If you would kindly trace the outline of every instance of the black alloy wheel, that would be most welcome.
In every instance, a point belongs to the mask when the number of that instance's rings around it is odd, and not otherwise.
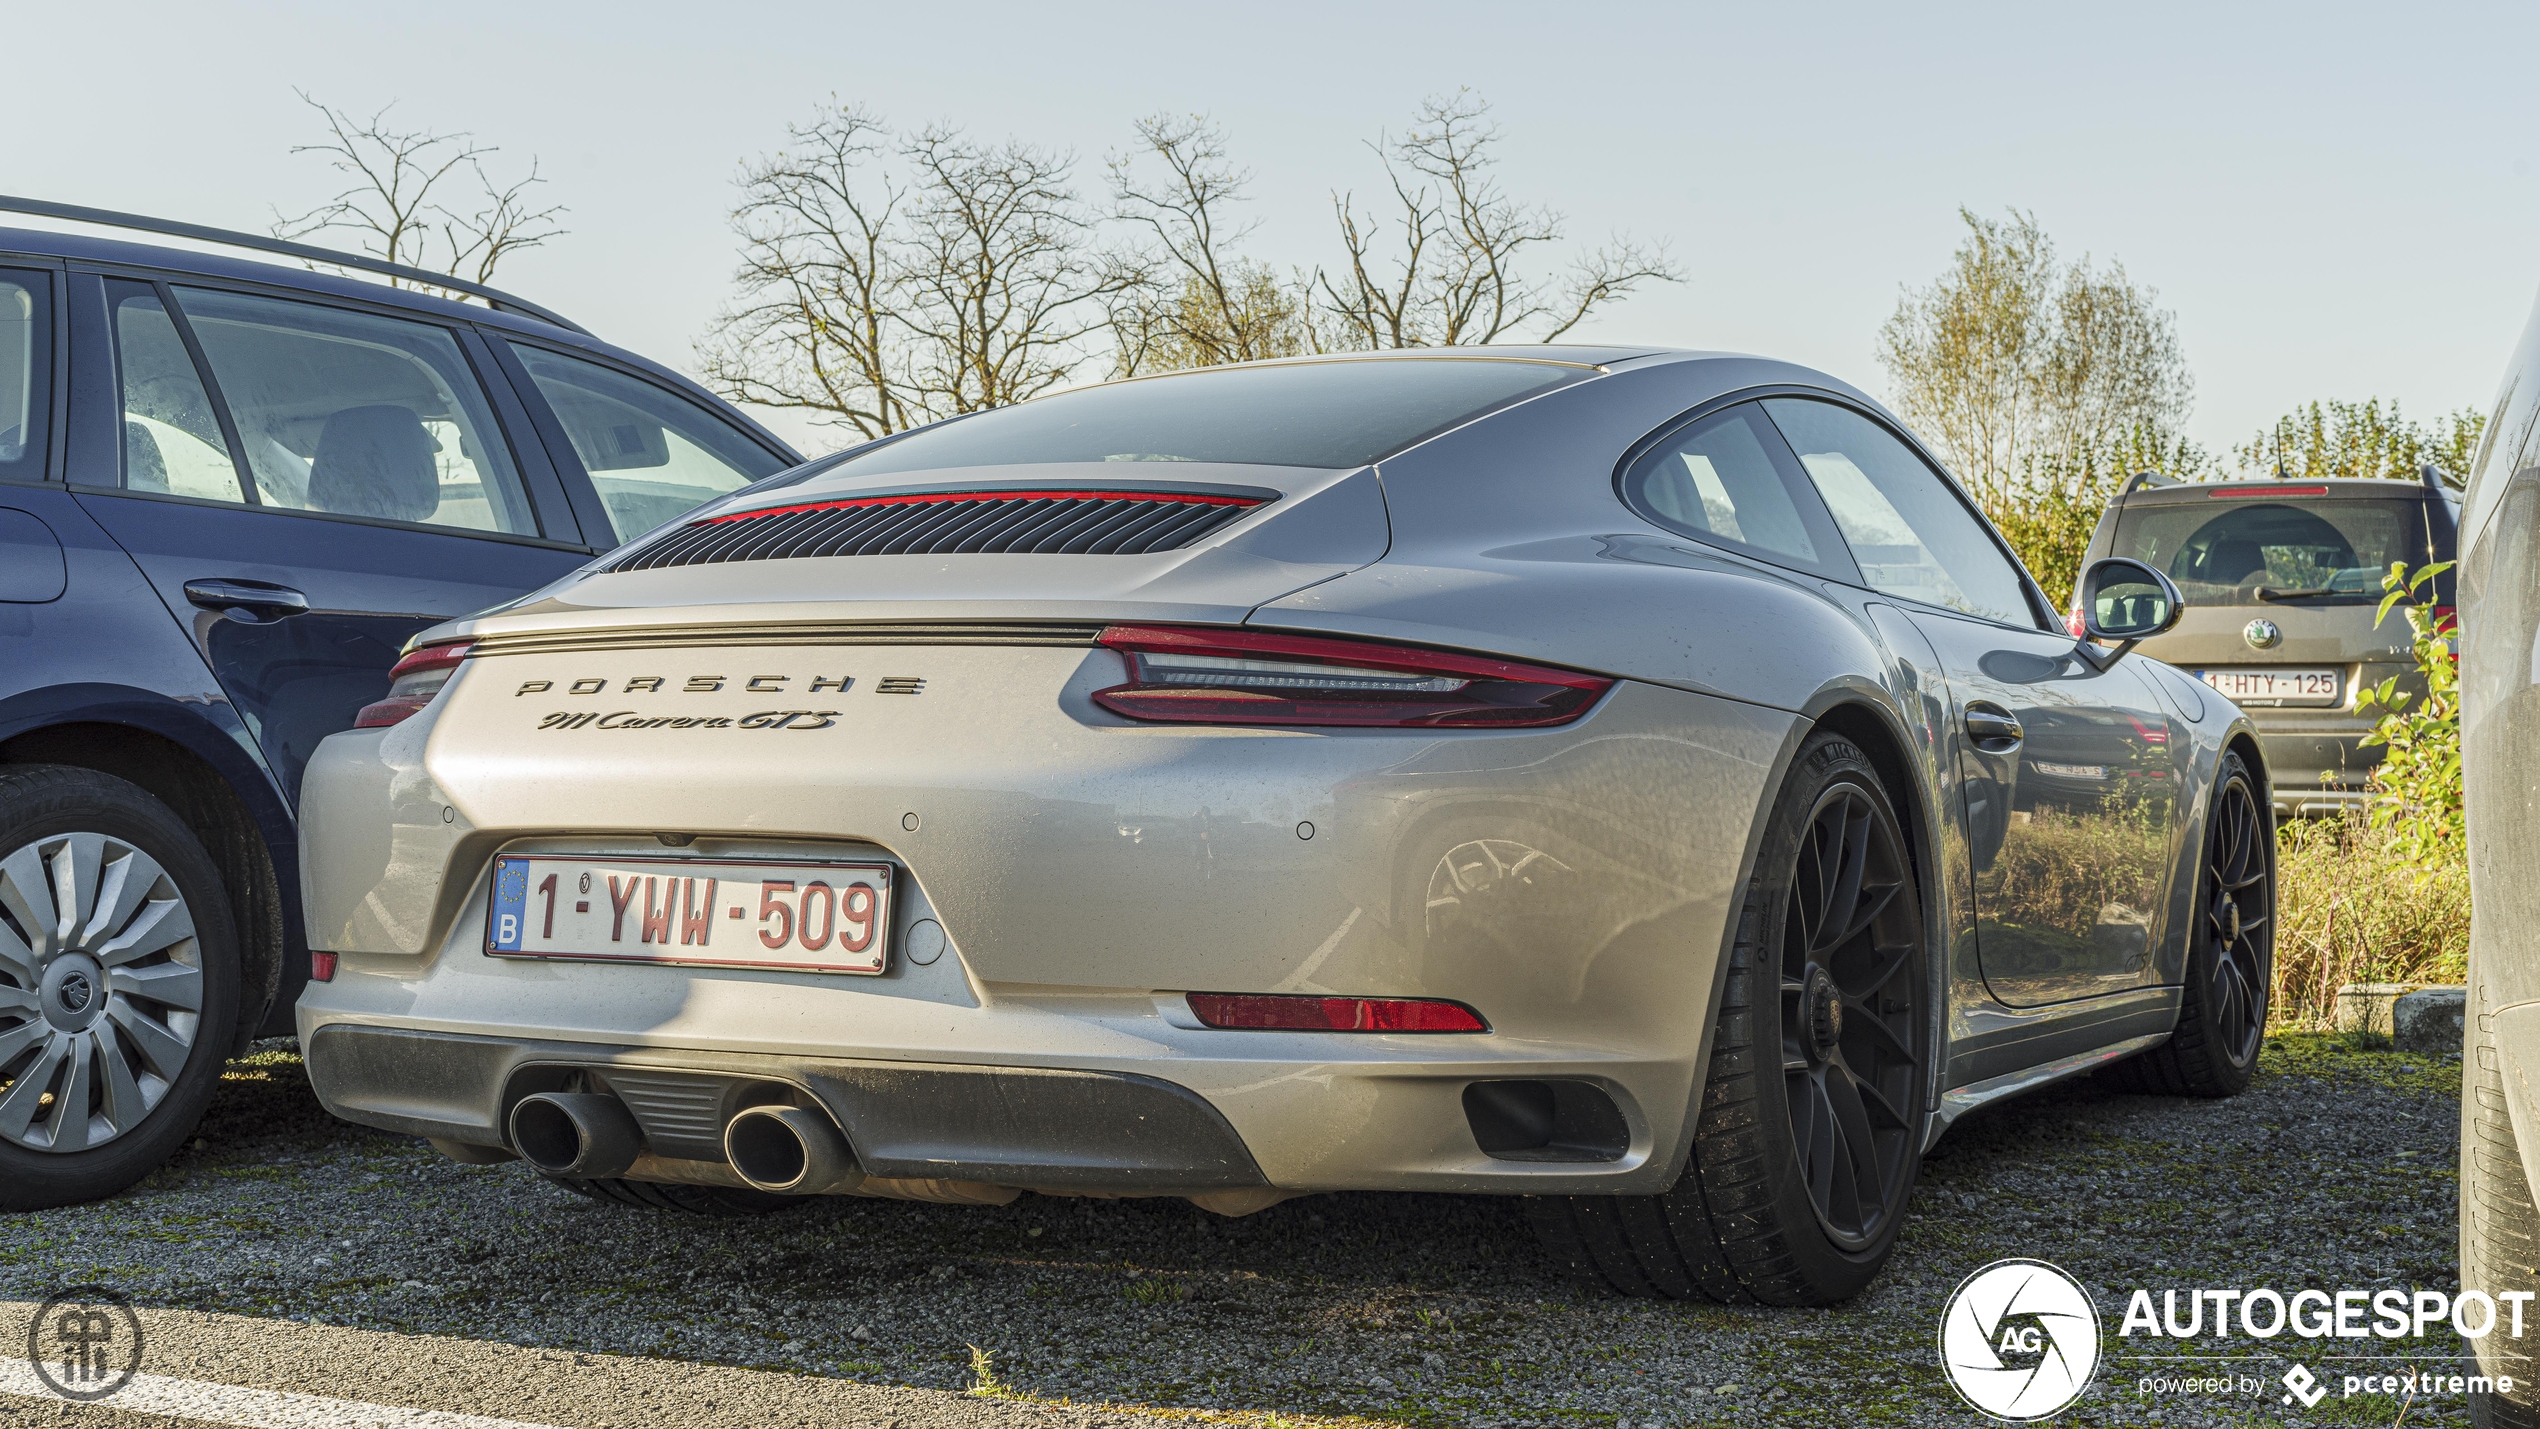
[[[2179,1021],[2168,1041],[2107,1070],[2106,1079],[2127,1089],[2176,1095],[2229,1096],[2247,1088],[2260,1055],[2270,1005],[2275,899],[2275,834],[2270,807],[2242,756],[2226,751],[2217,768],[2183,970]]]
[[[1526,1201],[1536,1230],[1555,1263],[1582,1282],[1628,1294],[1786,1305],[1831,1305],[1861,1293],[1892,1252],[1920,1164],[1932,1039],[1928,944],[1916,868],[1879,768],[1842,735],[1819,731],[1801,748],[1765,828],[1714,1008],[1707,1078],[1696,1105],[1689,1161],[1671,1189],[1656,1195],[1543,1195]]]
[[[1811,813],[1793,874],[1782,944],[1780,986],[1782,1067],[1791,1138],[1811,1203],[1828,1237],[1847,1250],[1869,1245],[1903,1204],[1916,1157],[1923,1070],[1918,1026],[1921,932],[1898,896],[1911,875],[1895,827],[1858,784],[1840,783],[1826,790]]]
[[[2254,793],[2245,779],[2234,779],[2220,790],[2200,890],[2205,915],[2200,933],[2212,951],[2204,992],[2210,1003],[2223,1054],[2235,1064],[2253,1060],[2265,1029],[2271,970],[2272,883],[2266,840],[2271,832],[2257,810]]]

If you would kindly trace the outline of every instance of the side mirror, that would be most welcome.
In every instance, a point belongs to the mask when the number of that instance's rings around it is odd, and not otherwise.
[[[2166,632],[2177,624],[2186,606],[2182,594],[2168,576],[2141,562],[2118,557],[2096,561],[2081,574],[2079,605],[2087,638],[2080,647],[2083,657],[2103,671],[2143,639]],[[2100,651],[2091,641],[2113,642],[2115,650]]]

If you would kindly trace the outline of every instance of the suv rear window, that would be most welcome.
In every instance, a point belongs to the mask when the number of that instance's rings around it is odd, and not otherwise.
[[[839,469],[857,474],[1038,463],[1208,462],[1327,468],[1360,467],[1491,408],[1595,374],[1592,369],[1515,359],[1411,358],[1210,369],[1115,383],[1037,398],[921,431],[847,460]]]
[[[2169,574],[2190,602],[2201,605],[2257,605],[2261,588],[2272,594],[2299,594],[2322,600],[2378,600],[2382,575],[2395,560],[2414,568],[2427,562],[2427,535],[2422,502],[2411,500],[2329,499],[2324,500],[2209,499],[2135,504],[2121,510],[2110,555],[2140,560]]]

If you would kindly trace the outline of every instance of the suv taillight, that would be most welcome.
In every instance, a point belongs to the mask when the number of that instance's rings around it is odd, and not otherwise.
[[[2075,603],[2065,617],[2065,626],[2071,636],[2077,640],[2087,638],[2088,632],[2082,607],[2077,597]]]
[[[395,725],[422,709],[443,688],[472,647],[471,641],[426,646],[404,655],[391,670],[391,689],[386,697],[361,709],[355,717],[354,728],[374,728]]]
[[[1091,698],[1114,713],[1142,721],[1251,725],[1457,728],[1504,728],[1560,725],[1578,717],[1615,683],[1611,678],[1456,653],[1351,640],[1205,627],[1111,626],[1099,641],[1122,654],[1130,682],[1096,691]]]

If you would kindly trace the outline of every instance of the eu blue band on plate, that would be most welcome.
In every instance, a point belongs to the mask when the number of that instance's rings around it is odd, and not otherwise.
[[[519,952],[525,924],[529,884],[529,862],[525,858],[501,857],[496,862],[489,934],[490,946],[497,951]]]

